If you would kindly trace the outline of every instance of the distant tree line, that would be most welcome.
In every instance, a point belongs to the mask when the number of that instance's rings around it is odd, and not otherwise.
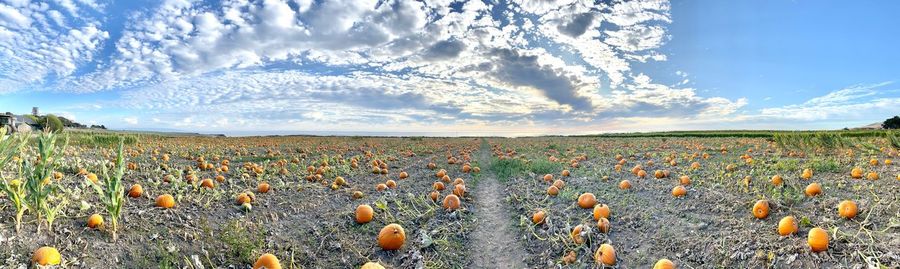
[[[39,125],[40,129],[45,129],[56,132],[62,131],[65,128],[82,128],[103,129],[107,128],[103,125],[92,125],[89,127],[85,125],[63,117],[52,114],[49,114],[44,116],[24,115]]]

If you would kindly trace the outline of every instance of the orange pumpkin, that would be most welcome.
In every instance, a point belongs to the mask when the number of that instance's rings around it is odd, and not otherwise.
[[[602,233],[608,233],[608,232],[610,228],[610,224],[607,218],[601,217],[597,222],[598,230]]]
[[[691,181],[689,176],[685,175],[684,175],[680,177],[679,182],[680,184],[685,186],[690,185]]]
[[[611,245],[607,244],[602,244],[595,253],[594,257],[597,263],[598,264],[608,266],[614,266],[616,263],[616,253],[614,249]]]
[[[546,216],[546,212],[542,210],[537,210],[532,216],[532,222],[535,224],[539,225],[544,223],[545,221]]]
[[[686,190],[683,186],[679,185],[677,186],[675,186],[672,190],[672,195],[675,197],[681,197],[685,195],[687,191]]]
[[[240,193],[236,198],[235,202],[237,205],[241,205],[246,203],[250,203],[252,200],[248,194],[246,193]]]
[[[631,182],[628,180],[622,180],[618,185],[619,188],[625,190],[630,189],[632,186]]]
[[[585,193],[580,195],[578,199],[578,203],[579,207],[586,209],[591,208],[593,208],[597,203],[596,197],[591,193]]]
[[[606,218],[608,219],[610,215],[610,208],[605,204],[599,204],[594,207],[592,213],[594,220],[598,220],[601,218]]]
[[[165,194],[158,196],[155,202],[156,207],[167,208],[172,208],[175,206],[175,202],[174,197],[168,194]]]
[[[575,244],[581,244],[585,241],[581,234],[583,230],[583,225],[578,225],[573,228],[573,229],[570,234],[570,235],[572,239]]]
[[[778,231],[779,235],[784,236],[788,236],[794,234],[798,232],[798,224],[793,216],[786,216],[779,221],[778,227]]]
[[[661,170],[655,170],[654,175],[654,177],[658,179],[665,178],[666,176],[665,172]]]
[[[215,186],[214,182],[210,179],[207,178],[207,179],[202,180],[200,185],[205,188],[210,189],[214,188]]]
[[[265,193],[269,192],[270,188],[270,186],[269,184],[265,182],[262,182],[258,184],[258,185],[257,191],[260,193]]]
[[[772,184],[778,186],[782,185],[783,183],[783,179],[780,175],[776,175],[771,178],[771,180]]]
[[[558,187],[556,188],[560,189],[564,188],[565,184],[565,182],[561,180],[555,180],[552,185]]]
[[[454,195],[459,196],[461,197],[465,195],[466,189],[465,185],[461,184],[457,185],[456,184],[452,192]]]
[[[401,248],[405,242],[406,236],[403,227],[398,224],[390,224],[381,229],[377,237],[378,243],[381,248],[385,250],[397,250]]]
[[[863,176],[863,171],[862,169],[858,167],[854,167],[851,171],[851,178],[857,179],[861,179]]]
[[[667,259],[661,259],[657,261],[654,266],[653,269],[673,269],[675,268],[675,264],[671,261]]]
[[[461,201],[460,200],[458,196],[453,194],[450,194],[445,197],[443,201],[443,208],[449,210],[455,210],[460,208]]]
[[[872,180],[878,180],[880,177],[878,173],[873,171],[874,172],[869,172],[867,175],[867,179]]]
[[[815,196],[822,193],[821,185],[819,183],[813,182],[808,185],[805,189],[805,194],[810,197]]]
[[[42,266],[59,265],[61,262],[61,256],[56,248],[44,246],[34,251],[32,258],[32,263]]]
[[[551,174],[547,174],[543,176],[543,180],[549,182],[553,180],[553,176]]]
[[[393,180],[387,180],[385,184],[388,188],[394,189],[397,188],[397,183]]]
[[[820,252],[824,251],[828,249],[829,236],[827,232],[823,229],[817,227],[811,229],[808,234],[807,242],[813,252]]]
[[[439,199],[440,195],[441,194],[437,191],[432,191],[429,195],[430,199],[434,202],[435,202]]]
[[[693,170],[699,169],[701,166],[699,162],[693,162],[690,167]]]
[[[266,253],[259,257],[253,266],[253,269],[281,269],[280,260],[272,254]]]
[[[134,184],[129,190],[128,192],[128,196],[132,198],[137,198],[142,196],[143,192],[142,186],[138,184]]]
[[[102,216],[98,214],[93,214],[88,218],[87,223],[87,227],[94,229],[95,229],[101,226],[104,222]]]
[[[558,195],[559,191],[559,190],[556,186],[552,186],[552,184],[547,190],[547,194],[551,196],[555,196]]]
[[[858,212],[858,208],[857,204],[853,201],[849,200],[843,200],[838,206],[838,212],[840,216],[847,219],[851,219],[855,217],[856,216]]]
[[[369,223],[367,222],[373,221],[372,220],[374,216],[374,211],[372,207],[368,205],[364,204],[363,205],[359,205],[356,209],[355,214],[355,221],[360,224]]]
[[[376,185],[376,190],[378,191],[382,191],[386,189],[388,187],[385,184],[381,183]]]
[[[752,214],[757,218],[759,219],[763,219],[767,217],[769,213],[769,204],[767,200],[758,200],[754,205],[752,210]]]
[[[813,175],[813,171],[812,170],[807,168],[808,169],[804,169],[801,175],[801,178],[806,179],[806,180],[811,179]]]

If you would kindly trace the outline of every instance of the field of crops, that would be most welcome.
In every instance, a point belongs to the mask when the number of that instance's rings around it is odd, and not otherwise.
[[[896,140],[884,135],[776,135],[761,137],[591,137],[489,138],[252,137],[242,138],[97,134],[43,134],[30,136],[5,136],[0,145],[0,268],[27,268],[33,265],[70,268],[599,268],[788,268],[896,268],[900,263],[900,170],[892,161],[898,156]]]

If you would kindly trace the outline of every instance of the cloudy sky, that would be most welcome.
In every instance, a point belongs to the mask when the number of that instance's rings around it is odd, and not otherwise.
[[[478,1],[277,0],[247,1],[132,0],[126,1],[80,0],[0,0],[0,112],[28,113],[32,106],[88,124],[100,124],[119,129],[177,130],[241,135],[298,133],[415,132],[451,134],[575,134],[605,132],[704,129],[826,129],[866,125],[900,113],[900,1],[721,1],[717,0],[669,1],[492,0]]]

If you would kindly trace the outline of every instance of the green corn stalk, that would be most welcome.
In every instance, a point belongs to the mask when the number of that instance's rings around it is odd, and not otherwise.
[[[62,146],[57,145],[58,139],[58,135],[51,132],[45,132],[40,135],[37,140],[37,147],[38,159],[24,158],[22,165],[22,170],[25,175],[25,186],[26,194],[25,199],[27,207],[34,213],[38,224],[37,232],[39,233],[45,215],[55,215],[55,209],[50,207],[48,200],[59,188],[53,184],[52,175],[58,164],[59,158],[64,150],[68,143],[67,135]],[[48,226],[48,230],[52,235],[52,226]]]
[[[103,180],[97,184],[95,184],[86,178],[87,184],[93,187],[99,196],[101,201],[106,207],[107,213],[109,214],[112,225],[111,230],[113,241],[117,241],[117,235],[118,221],[121,214],[123,205],[125,201],[124,196],[124,186],[122,182],[125,173],[124,154],[124,138],[120,137],[119,141],[118,152],[115,164],[115,169],[111,177],[105,164],[102,169]]]
[[[54,201],[55,206],[51,207],[48,206],[44,211],[45,218],[47,222],[48,226],[48,231],[53,232],[53,225],[59,213],[61,212],[65,205],[67,205],[68,201],[69,200],[64,197],[60,198],[59,197],[59,201]]]
[[[887,134],[890,144],[896,149],[900,149],[900,133],[896,132],[889,132]]]
[[[0,177],[0,188],[6,195],[6,196],[14,206],[16,213],[15,219],[16,223],[16,232],[19,233],[21,229],[21,220],[28,207],[24,204],[25,190],[23,187],[21,179],[13,179],[8,181]],[[0,170],[19,153],[21,148],[27,143],[27,136],[21,135],[6,135],[6,127],[1,127],[0,134],[5,134],[0,137]]]

